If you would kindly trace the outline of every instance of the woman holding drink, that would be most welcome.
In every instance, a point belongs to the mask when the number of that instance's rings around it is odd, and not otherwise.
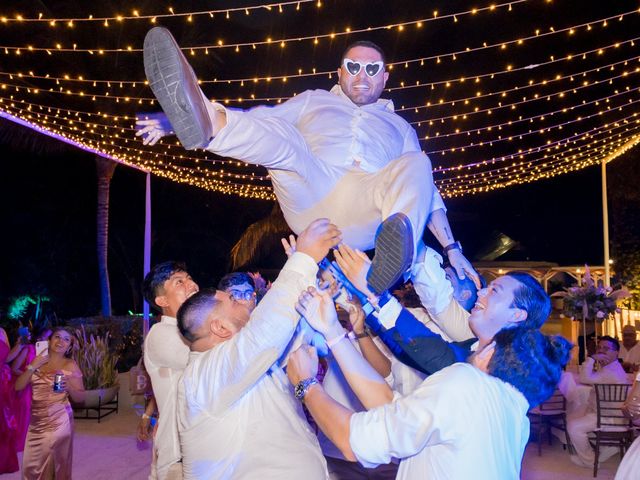
[[[69,400],[69,395],[77,404],[84,401],[84,389],[82,374],[74,360],[70,358],[72,349],[73,335],[69,330],[63,327],[57,327],[53,331],[49,341],[48,351],[36,356],[16,382],[15,387],[18,392],[31,383],[33,394],[30,423],[23,457],[22,472],[23,479],[57,479],[71,479],[73,444],[73,413]]]

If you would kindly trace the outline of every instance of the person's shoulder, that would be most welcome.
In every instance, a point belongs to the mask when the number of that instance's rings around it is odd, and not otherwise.
[[[470,364],[465,362],[458,362],[446,367],[432,375],[427,379],[434,383],[441,385],[457,384],[462,383],[476,382],[482,379],[485,374],[477,368]]]
[[[71,372],[72,376],[82,376],[82,373],[78,365],[74,359],[68,358],[65,362],[63,366],[62,370]]]

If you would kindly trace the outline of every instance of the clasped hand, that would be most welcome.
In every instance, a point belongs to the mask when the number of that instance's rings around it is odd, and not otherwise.
[[[302,292],[295,307],[297,312],[306,319],[309,324],[317,331],[321,333],[327,340],[330,340],[344,334],[344,329],[339,323],[334,303],[332,298],[327,290],[318,290],[314,287],[309,287],[307,290]]]

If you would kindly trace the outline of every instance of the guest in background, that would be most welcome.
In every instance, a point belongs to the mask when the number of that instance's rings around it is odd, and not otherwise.
[[[31,384],[33,391],[31,418],[26,441],[22,465],[22,476],[26,479],[72,479],[73,433],[73,413],[69,400],[69,396],[77,403],[83,403],[85,395],[81,371],[75,361],[70,358],[73,340],[72,332],[64,327],[58,327],[53,330],[49,343],[48,354],[37,355],[27,366],[24,373],[16,380],[15,389],[21,391]],[[54,392],[54,380],[57,373],[63,375],[59,390]]]
[[[26,437],[29,425],[31,408],[32,394],[31,384],[22,390],[15,392],[15,399],[14,408],[17,425],[17,451],[21,453],[24,449]],[[21,348],[16,352],[17,354],[11,364],[13,385],[24,372],[27,366],[32,362],[36,355],[35,345],[31,341],[31,335],[27,327],[22,327],[23,333],[18,340]],[[36,335],[36,341],[47,341],[51,333],[50,327],[43,327]]]
[[[585,360],[582,366],[579,379],[580,383],[589,385],[609,383],[624,384],[628,382],[627,376],[618,360],[619,343],[615,338],[608,336],[603,336],[598,339],[597,352]],[[595,391],[592,391],[588,402],[587,412],[584,416],[567,418],[567,430],[577,455],[571,455],[571,460],[577,465],[587,468],[592,468],[595,460],[595,455],[588,438],[588,433],[594,430],[597,424]],[[608,447],[600,449],[599,461],[603,462],[616,453],[617,449],[613,447]]]
[[[13,410],[14,394],[11,382],[11,375],[10,368],[6,363],[9,353],[11,349],[7,335],[4,329],[0,328],[0,440],[0,474],[16,472],[19,469],[16,446],[16,424]]]
[[[625,325],[622,330],[622,344],[619,353],[619,359],[621,359],[624,370],[630,373],[638,371],[640,364],[640,343],[637,338],[636,328],[632,325]]]

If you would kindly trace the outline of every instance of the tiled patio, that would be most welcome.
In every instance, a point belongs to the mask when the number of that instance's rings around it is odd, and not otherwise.
[[[149,445],[138,445],[135,438],[135,431],[138,420],[136,412],[130,405],[130,400],[124,397],[121,401],[120,412],[102,419],[101,423],[89,420],[75,420],[76,430],[74,448],[73,471],[75,480],[112,480],[116,479],[139,480],[146,480],[151,456]],[[542,456],[537,456],[537,445],[530,442],[525,455],[522,480],[575,480],[592,478],[592,471],[573,465],[557,439],[552,446],[543,444]],[[598,475],[599,480],[613,480],[620,459],[616,456],[601,465]],[[19,473],[0,475],[1,480],[16,480],[20,478]]]

